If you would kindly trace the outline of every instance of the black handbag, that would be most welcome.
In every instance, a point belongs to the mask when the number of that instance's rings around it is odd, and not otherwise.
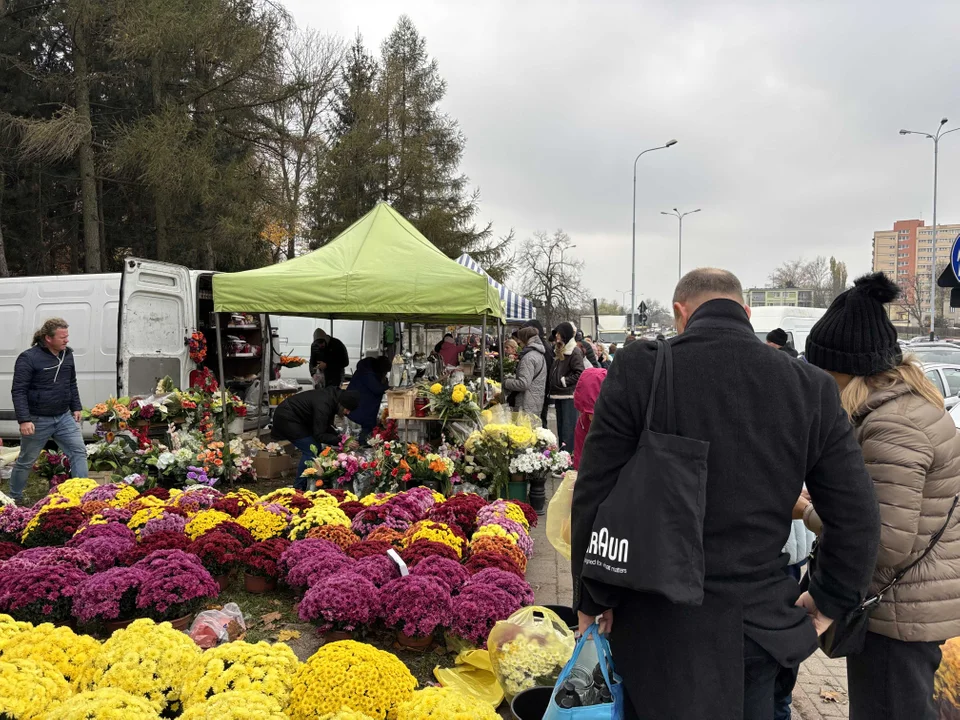
[[[820,649],[830,658],[839,658],[859,653],[863,648],[871,614],[880,604],[885,594],[901,581],[909,572],[923,561],[939,541],[947,529],[960,499],[960,494],[954,500],[944,524],[932,538],[924,552],[915,560],[897,572],[894,578],[875,594],[862,601],[857,607],[842,618],[835,620],[827,630],[819,638]],[[800,587],[803,592],[808,591],[811,573],[815,570],[819,544],[819,540],[812,550],[807,573],[801,582]]]
[[[674,396],[672,351],[669,342],[659,340],[653,380],[642,433],[635,453],[620,472],[615,487],[599,507],[583,564],[582,576],[588,584],[594,582],[635,591],[661,594],[674,603],[700,605],[703,601],[704,572],[703,531],[706,496],[708,442],[678,436]],[[665,376],[666,433],[651,430],[661,376]]]

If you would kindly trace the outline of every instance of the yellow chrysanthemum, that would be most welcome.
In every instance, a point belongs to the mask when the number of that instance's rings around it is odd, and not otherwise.
[[[161,518],[164,514],[165,510],[165,506],[157,505],[143,508],[134,513],[131,518],[127,523],[128,528],[139,534],[139,530],[144,527],[149,520]]]
[[[31,623],[18,621],[6,614],[0,614],[0,649],[2,649],[3,645],[12,638],[21,633],[31,629],[34,627]]]
[[[286,644],[279,643],[272,645],[262,641],[256,644],[233,642],[208,650],[186,673],[183,680],[182,702],[186,710],[202,703],[209,697],[231,691],[249,691],[253,694],[265,695],[275,699],[283,708],[287,705],[294,675],[299,665],[296,655]]]
[[[0,650],[0,660],[14,660],[21,659],[47,662],[54,666],[72,686],[77,687],[78,678],[85,666],[100,651],[100,643],[91,637],[74,633],[70,628],[44,623],[16,635],[5,642]]]
[[[31,520],[24,529],[21,535],[21,541],[26,541],[34,531],[39,527],[41,519],[46,513],[56,508],[77,507],[81,504],[79,499],[54,494],[49,496],[49,502],[43,506]]]
[[[384,504],[397,494],[394,493],[385,493],[379,496],[375,494],[369,494],[359,499],[359,502],[364,505],[369,507],[371,506]]]
[[[551,630],[543,632],[532,632],[528,629],[515,634],[512,640],[501,645],[491,654],[494,670],[499,683],[508,697],[513,697],[522,691],[544,683],[544,679],[556,679],[573,654],[575,642],[573,634],[561,635]],[[506,621],[497,625],[505,625],[513,629],[518,627]]]
[[[442,392],[443,388],[442,384],[438,383],[434,383],[430,388],[430,392],[435,395],[439,395]]]
[[[62,704],[55,707],[43,716],[43,720],[160,720],[160,716],[146,700],[123,691],[112,688],[102,688],[98,690],[84,692],[68,699]]]
[[[351,522],[348,516],[336,506],[320,505],[307,510],[301,517],[294,517],[290,525],[289,539],[296,540],[305,538],[309,530],[316,527],[331,526],[351,527]]]
[[[94,480],[86,478],[71,478],[57,486],[55,494],[64,497],[77,501],[78,505],[83,496],[89,491],[98,487],[98,483]]]
[[[250,690],[233,690],[212,696],[206,701],[187,708],[181,716],[179,720],[289,720],[288,716],[284,713],[280,703],[274,697]]]
[[[463,538],[456,535],[447,524],[428,521],[420,521],[414,525],[404,534],[403,547],[407,547],[418,540],[428,540],[445,544],[457,551],[458,556],[462,558],[463,553],[466,549],[466,544]]]
[[[259,504],[248,508],[240,515],[236,522],[248,529],[256,540],[261,541],[285,535],[289,522],[281,515],[268,510]]]
[[[315,490],[304,493],[304,497],[306,497],[312,501],[315,507],[325,506],[330,507],[337,507],[339,503],[336,497],[322,490]]]
[[[40,720],[46,711],[71,696],[70,686],[57,669],[49,662],[20,659],[8,660],[0,657],[0,717],[9,717],[18,720]]]
[[[411,699],[401,704],[397,710],[396,720],[499,720],[500,716],[494,711],[488,703],[465,694],[453,688],[435,687],[428,687],[414,693]]]
[[[317,720],[374,720],[370,716],[363,713],[353,711],[347,708],[345,708],[337,712],[321,715]]]
[[[191,540],[195,540],[207,532],[226,522],[231,522],[235,519],[228,514],[217,510],[209,509],[199,512],[190,519],[185,526],[184,532]]]
[[[472,536],[471,541],[486,536],[507,538],[515,544],[517,544],[519,540],[518,536],[514,533],[509,532],[499,525],[491,524],[480,527]]]
[[[139,491],[131,485],[124,485],[117,493],[113,500],[107,502],[112,508],[122,508],[134,500],[140,495]]]
[[[83,667],[80,676],[80,690],[94,690],[109,687],[119,689],[145,699],[157,713],[178,712],[180,708],[180,693],[184,669],[192,666],[201,657],[201,650],[187,634],[176,630],[168,623],[157,624],[148,619],[139,619],[126,628],[117,631],[100,647],[100,651]]]
[[[394,718],[398,705],[410,699],[417,686],[417,681],[403,663],[395,656],[369,645],[353,641],[341,641],[325,645],[297,670],[287,712],[295,720],[305,720],[326,714],[335,714],[346,708],[355,712],[364,713],[374,720]]]

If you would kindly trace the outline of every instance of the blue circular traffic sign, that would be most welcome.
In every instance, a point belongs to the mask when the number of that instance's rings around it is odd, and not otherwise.
[[[960,233],[954,241],[951,252],[951,266],[956,279],[960,283]]]

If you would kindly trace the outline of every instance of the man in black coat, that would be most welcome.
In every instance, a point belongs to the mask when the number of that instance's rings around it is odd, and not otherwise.
[[[674,355],[677,435],[709,442],[703,535],[705,574],[703,603],[699,606],[672,604],[662,596],[616,588],[579,577],[598,508],[618,481],[618,474],[636,450],[651,389],[657,345],[640,341],[621,349],[603,386],[583,453],[573,501],[572,554],[575,602],[583,627],[601,614],[601,625],[610,630],[615,662],[630,697],[626,717],[665,720],[771,720],[774,684],[779,667],[795,667],[817,648],[817,634],[857,605],[869,582],[875,564],[879,537],[879,516],[873,486],[831,377],[782,353],[770,352],[754,333],[738,279],[723,270],[697,270],[682,279],[673,301],[679,335],[670,341]],[[830,526],[823,532],[818,565],[807,593],[800,596],[797,582],[782,571],[789,558],[781,553],[790,531],[792,511],[805,482],[818,507],[829,508]],[[664,432],[665,390],[662,381],[657,392],[653,431]],[[771,397],[792,413],[770,415]],[[645,507],[636,507],[636,523],[643,523]],[[630,548],[632,553],[655,552],[654,548]],[[631,480],[656,482],[655,476]]]
[[[789,355],[794,358],[799,358],[799,353],[791,346],[788,334],[781,328],[777,328],[766,335],[766,344]]]
[[[329,335],[325,330],[318,328],[314,334],[314,341],[311,346],[311,355],[308,367],[312,375],[324,375],[324,387],[334,387],[339,388],[344,378],[345,369],[349,366],[349,356],[345,345],[338,339]]]
[[[342,390],[338,387],[327,387],[298,393],[284,400],[277,408],[274,415],[272,434],[278,439],[289,441],[302,452],[295,483],[296,489],[306,489],[306,479],[302,476],[307,465],[316,457],[314,449],[324,445],[338,446],[342,440],[334,425],[337,416],[346,416],[359,405],[359,395],[355,392]]]

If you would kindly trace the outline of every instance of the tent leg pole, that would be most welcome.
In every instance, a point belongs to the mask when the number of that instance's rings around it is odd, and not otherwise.
[[[504,356],[505,330],[505,325],[501,324],[499,326],[499,334],[500,348],[501,352],[499,353],[500,367],[500,372],[501,384],[504,378],[504,366],[505,360]]]
[[[227,419],[227,402],[223,359],[224,349],[222,341],[222,335],[220,317],[220,313],[215,313],[215,326],[218,350],[218,365],[222,408],[223,442],[227,457],[230,457],[229,450],[230,442]],[[232,460],[228,463],[233,466]]]
[[[487,317],[484,313],[482,323],[482,328],[480,344],[481,360],[481,387],[480,391],[481,409],[486,406],[487,387],[486,386],[486,339]]]

